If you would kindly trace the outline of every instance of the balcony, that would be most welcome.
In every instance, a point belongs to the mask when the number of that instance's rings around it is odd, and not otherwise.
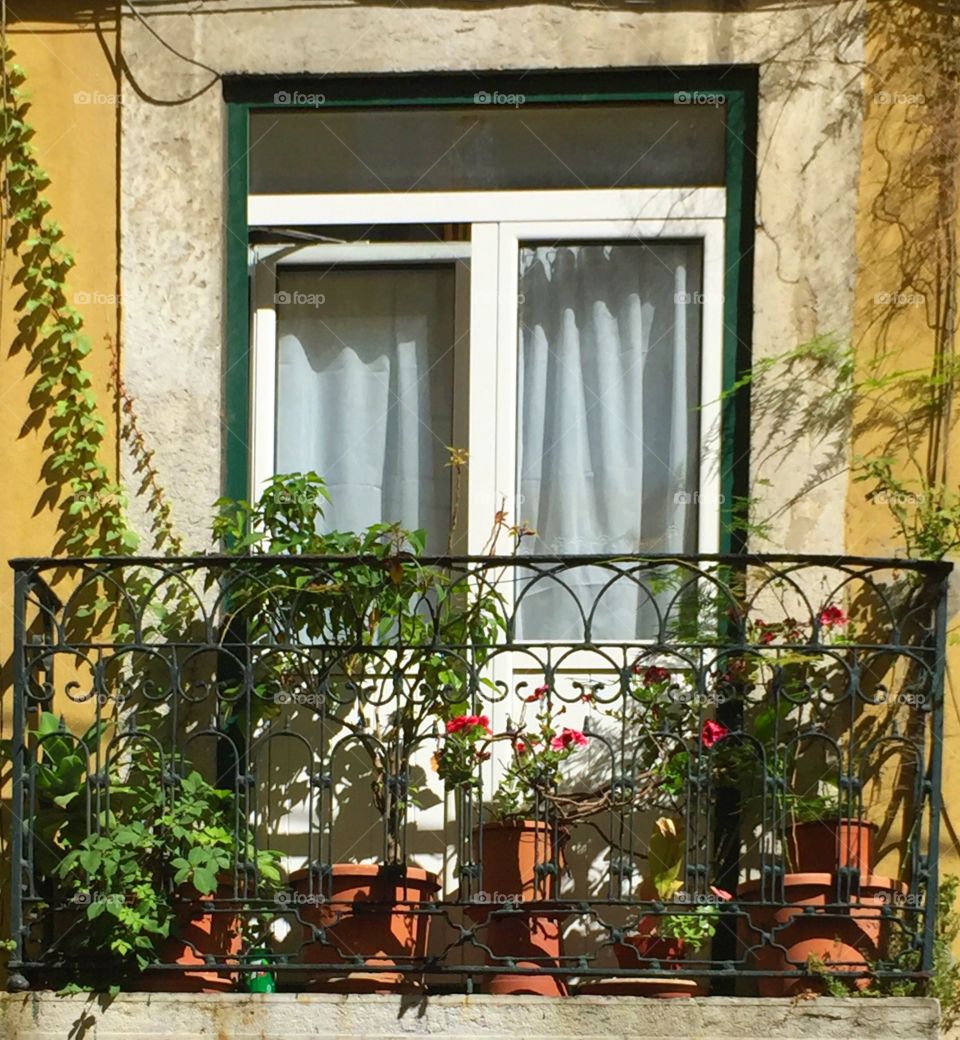
[[[791,996],[804,992],[918,992],[932,965],[936,905],[947,563],[794,556],[425,558],[379,546],[366,557],[227,556],[16,560],[13,776],[11,988],[47,988],[87,981],[146,990],[697,995]]]

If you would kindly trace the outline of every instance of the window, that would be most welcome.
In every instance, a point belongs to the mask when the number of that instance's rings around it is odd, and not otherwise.
[[[621,104],[476,111],[416,109],[388,119],[382,111],[254,112],[251,117],[252,357],[252,482],[255,491],[273,472],[314,469],[328,480],[333,496],[329,525],[351,529],[384,519],[428,530],[428,552],[479,552],[487,545],[497,508],[535,531],[520,550],[532,555],[710,552],[718,549],[720,488],[718,463],[724,268],[723,120],[716,110],[676,110],[675,106]],[[583,628],[563,590],[545,584],[512,591],[523,597],[520,621],[526,639],[559,639]],[[595,615],[595,638],[641,638],[648,621],[624,585]],[[450,444],[470,452],[464,508],[451,531]],[[604,577],[584,567],[577,578],[595,596]]]

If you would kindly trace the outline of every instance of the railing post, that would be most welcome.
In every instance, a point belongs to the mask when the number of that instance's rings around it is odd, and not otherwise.
[[[931,694],[932,716],[931,750],[926,785],[930,801],[929,837],[927,852],[927,869],[922,960],[921,969],[926,972],[932,971],[939,898],[939,840],[940,816],[942,808],[943,705],[948,619],[948,597],[951,571],[947,570],[940,578],[935,610],[934,639],[935,662]]]
[[[14,588],[13,662],[12,806],[11,853],[10,918],[11,937],[15,945],[8,962],[9,974],[6,988],[11,991],[22,991],[30,988],[30,982],[20,970],[24,960],[23,903],[24,827],[24,771],[26,720],[27,672],[25,657],[26,639],[25,615],[29,574],[20,568],[15,571]]]
[[[738,885],[740,862],[740,837],[741,795],[737,787],[729,786],[717,787],[714,837],[715,847],[720,853],[715,869],[717,885],[734,893]],[[738,949],[738,915],[724,912],[721,908],[717,929],[712,944],[711,952],[713,961],[732,965],[736,960]],[[741,558],[733,558],[720,568],[723,584],[733,593],[734,602],[746,602],[747,571]],[[716,719],[732,733],[739,733],[743,726],[743,706],[740,700],[728,699],[717,705]],[[717,619],[718,631],[726,635],[728,649],[735,634],[738,647],[742,641],[743,619],[725,615]],[[735,994],[736,980],[732,977],[714,976],[710,991],[715,995],[731,995]]]

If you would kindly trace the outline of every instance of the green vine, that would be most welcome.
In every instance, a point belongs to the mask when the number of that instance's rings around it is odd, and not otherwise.
[[[953,389],[960,377],[960,362],[952,353],[932,358],[930,369],[897,367],[895,354],[869,358],[856,367],[853,348],[830,337],[821,337],[775,356],[758,360],[751,370],[721,396],[728,400],[748,386],[752,387],[752,410],[785,428],[791,417],[797,433],[774,449],[785,456],[799,447],[799,435],[824,440],[841,432],[843,445],[870,431],[878,436],[883,449],[880,454],[847,459],[845,453],[832,453],[817,479],[820,483],[848,469],[852,482],[867,484],[866,500],[885,507],[894,522],[906,556],[938,560],[960,549],[960,495],[925,458],[931,433],[939,422],[948,420]],[[761,538],[770,538],[775,516],[757,515],[758,495],[735,502],[735,515],[741,529]],[[798,415],[795,388],[801,382],[816,389]]]

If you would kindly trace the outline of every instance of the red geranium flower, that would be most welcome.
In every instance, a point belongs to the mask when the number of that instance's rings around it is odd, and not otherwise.
[[[711,720],[707,720],[704,724],[701,733],[701,740],[702,746],[706,749],[710,749],[720,740],[728,735],[730,731],[721,723]]]
[[[819,615],[819,623],[824,628],[841,627],[849,624],[849,619],[841,607],[834,605],[828,605]]]
[[[525,702],[530,703],[535,702],[543,699],[549,692],[549,685],[541,685],[536,688],[532,694],[525,698]]]
[[[588,740],[582,732],[577,730],[565,727],[560,734],[551,739],[551,748],[554,750],[563,750],[571,747],[584,746],[588,745]]]
[[[641,672],[639,666],[635,666],[635,672],[642,675],[642,681],[645,686],[649,686],[666,682],[670,679],[670,674],[668,670],[659,666],[650,666]]]
[[[486,715],[462,715],[448,721],[446,725],[446,731],[451,734],[466,728],[471,727],[480,726],[488,732],[490,732],[489,719]]]

